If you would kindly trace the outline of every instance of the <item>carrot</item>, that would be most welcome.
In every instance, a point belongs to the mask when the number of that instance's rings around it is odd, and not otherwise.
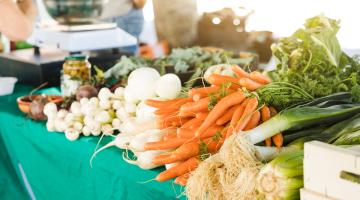
[[[145,143],[144,148],[146,150],[167,150],[176,148],[180,146],[185,143],[188,139],[180,138],[177,137],[170,140],[164,141],[153,142],[149,142]]]
[[[182,186],[186,186],[188,178],[189,178],[190,174],[191,173],[187,173],[178,177],[174,180],[174,183]]]
[[[253,71],[255,72],[251,72],[250,75],[250,79],[252,79],[252,80],[262,84],[267,84],[271,82],[271,80],[267,77],[261,73],[257,71]]]
[[[192,112],[190,112],[180,111],[178,114],[179,117],[195,117],[196,115],[196,113]]]
[[[159,109],[154,111],[154,114],[157,115],[169,115],[176,112],[177,110],[178,109],[169,108],[165,108],[163,109]]]
[[[283,143],[283,137],[282,133],[279,133],[277,134],[272,137],[272,140],[277,148],[278,148],[282,147]]]
[[[184,118],[176,116],[169,116],[169,117],[162,119],[157,119],[157,127],[160,129],[182,125],[187,122],[190,118]]]
[[[269,107],[265,105],[266,106],[264,106],[260,109],[262,122],[265,122],[271,118],[271,115]],[[265,141],[266,146],[271,146],[271,138],[267,138]]]
[[[186,128],[178,128],[177,131],[177,137],[186,139],[187,138],[194,138],[195,136],[195,131],[194,129]]]
[[[252,80],[248,78],[241,78],[239,81],[240,85],[251,91],[253,91],[263,86],[263,84],[261,84]]]
[[[166,156],[160,155],[155,157],[152,162],[153,164],[160,165],[182,161],[190,158],[199,154],[200,150],[199,144],[198,141],[193,141],[195,142],[186,143],[182,145],[174,151],[175,152],[170,153],[170,156]]]
[[[187,122],[184,124],[183,125],[181,128],[184,128],[193,129],[199,126],[200,126],[200,125],[202,122],[203,121],[196,118],[193,118],[191,119]]]
[[[219,101],[209,113],[209,114],[199,128],[196,133],[196,136],[200,136],[202,132],[209,128],[212,124],[216,122],[216,120],[222,116],[228,108],[240,103],[245,99],[245,95],[242,91],[238,91],[228,95]]]
[[[177,137],[177,134],[175,133],[169,133],[171,134],[167,134],[162,137],[162,141],[167,141]]]
[[[238,121],[239,121],[243,113],[247,103],[249,100],[249,98],[245,99],[240,105],[238,105],[230,121],[229,127],[227,131],[226,135],[231,135],[234,130]]]
[[[258,105],[258,101],[257,98],[253,97],[251,98],[249,98],[248,102],[245,107],[244,111],[240,119],[236,125],[235,130],[236,132],[241,131],[245,128],[246,124],[250,121],[252,113],[255,111]],[[227,136],[228,137],[231,135]]]
[[[201,133],[200,131],[199,135],[200,133],[200,139],[202,139],[212,137],[222,130],[224,127],[222,126],[214,125],[210,127],[203,132]]]
[[[189,97],[193,97],[196,94],[205,94],[205,96],[211,93],[215,92],[221,88],[217,86],[211,86],[209,87],[193,88],[189,90],[188,95]]]
[[[196,113],[196,118],[200,120],[203,120],[208,116],[209,112],[198,112],[200,113]]]
[[[237,107],[235,104],[234,106],[233,106],[227,110],[225,114],[219,118],[216,122],[217,125],[223,125],[230,121]]]
[[[250,130],[257,126],[258,125],[260,121],[261,115],[259,111],[255,111],[252,115],[249,121],[244,128],[244,131]]]
[[[240,86],[238,82],[238,79],[230,76],[215,74],[211,74],[208,78],[208,82],[213,85],[217,86],[221,86],[222,84],[231,83],[230,88],[233,89],[237,90],[236,89],[240,88]]]
[[[193,97],[192,96],[194,102],[196,102],[200,100],[200,99],[205,97],[208,95],[197,93],[199,94],[194,94]]]
[[[232,71],[236,74],[238,78],[242,78],[245,77],[245,78],[249,77],[249,73],[248,73],[241,68],[240,66],[236,65],[232,65],[231,67]]]
[[[145,101],[145,104],[152,107],[159,108],[165,108],[170,105],[182,99],[183,98],[178,98],[176,99],[164,101],[162,100],[157,100],[149,99]]]
[[[161,182],[177,177],[190,172],[195,169],[196,169],[199,164],[200,160],[196,157],[192,157],[186,161],[175,166],[171,168],[160,173],[156,178],[157,181]]]
[[[220,136],[220,138],[216,140],[213,138],[208,138],[203,141],[195,141],[183,144],[173,152],[169,154],[165,154],[167,155],[171,155],[172,156],[168,156],[160,155],[155,157],[152,162],[157,165],[162,165],[170,163],[173,163],[185,160],[198,155],[201,153],[201,145],[205,143],[207,150],[208,153],[213,153],[217,152],[220,148],[224,141]]]
[[[279,133],[275,135],[271,138],[274,143],[276,147],[280,148],[283,144],[283,137],[282,133]],[[275,116],[277,114],[277,110],[273,107],[271,106],[269,107],[271,114],[271,116]]]
[[[197,112],[202,111],[208,109],[208,105],[210,101],[210,99],[211,98],[207,97],[195,102],[190,102],[185,104],[180,107],[180,112]]]

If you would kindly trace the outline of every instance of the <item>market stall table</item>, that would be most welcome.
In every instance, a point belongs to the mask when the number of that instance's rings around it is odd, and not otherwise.
[[[17,84],[14,94],[0,97],[0,199],[27,199],[31,198],[42,199],[144,199],[176,199],[185,190],[169,181],[162,183],[152,180],[163,168],[151,170],[143,170],[136,166],[127,164],[122,158],[123,151],[113,147],[101,152],[94,160],[91,167],[89,161],[100,137],[82,137],[78,140],[72,142],[67,140],[63,133],[51,133],[47,131],[44,122],[36,122],[26,117],[17,107],[16,98],[23,95],[28,95],[32,88]],[[59,93],[56,87],[42,91],[46,93]],[[100,145],[108,142],[110,138],[106,138]]]

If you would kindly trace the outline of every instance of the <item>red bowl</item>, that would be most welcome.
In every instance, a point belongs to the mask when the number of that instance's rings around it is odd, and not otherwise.
[[[28,114],[30,110],[30,105],[33,99],[35,99],[42,95],[33,95],[29,96],[24,96],[17,98],[17,103],[19,108],[23,113]],[[60,105],[63,101],[63,97],[54,95],[47,95],[47,97],[50,102],[54,102],[55,104]]]

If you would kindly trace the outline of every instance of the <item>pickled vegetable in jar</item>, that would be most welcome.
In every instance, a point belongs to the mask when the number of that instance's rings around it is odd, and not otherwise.
[[[89,82],[91,77],[91,65],[88,60],[88,57],[84,55],[73,55],[65,58],[65,63],[64,61],[63,68],[61,78],[61,92],[63,96],[69,96],[74,95],[78,87],[79,87],[87,82]]]

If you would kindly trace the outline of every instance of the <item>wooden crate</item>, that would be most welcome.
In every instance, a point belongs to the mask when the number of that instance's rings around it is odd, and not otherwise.
[[[315,141],[311,142],[305,143],[304,164],[304,189],[315,192],[327,197],[335,199],[358,200],[360,199],[360,184],[342,178],[341,176],[344,172],[359,175],[360,173],[360,151],[351,150]]]

